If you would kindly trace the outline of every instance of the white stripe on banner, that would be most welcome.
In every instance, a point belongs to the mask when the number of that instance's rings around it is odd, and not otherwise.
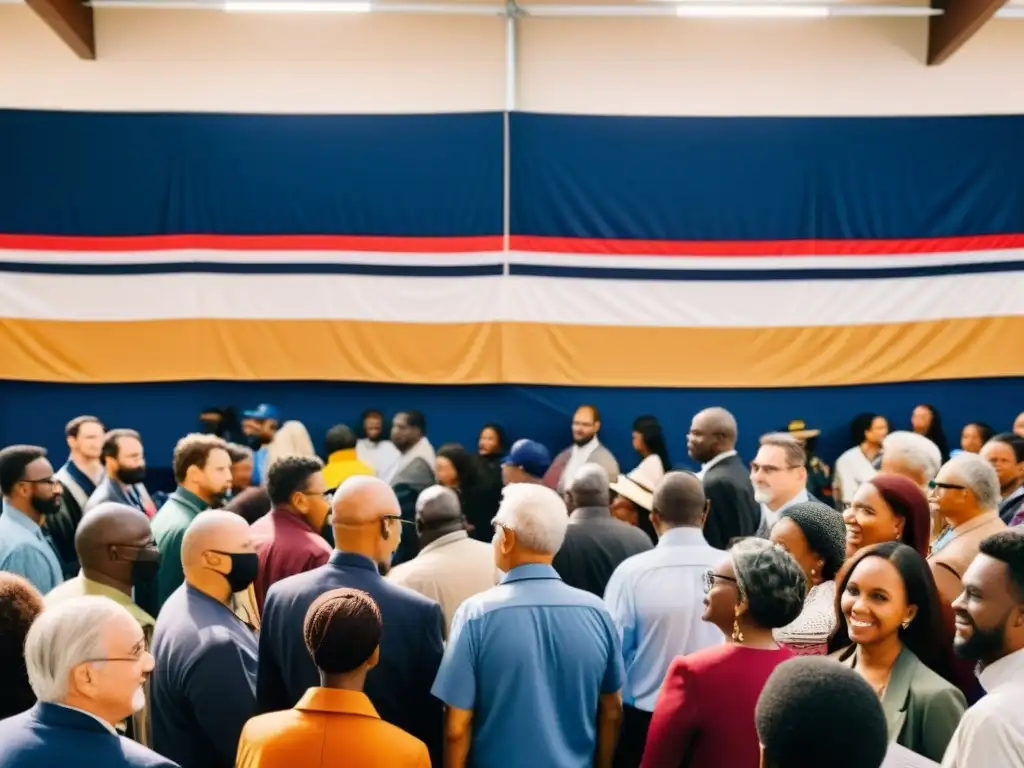
[[[28,319],[123,321],[187,318],[339,319],[419,323],[465,323],[499,321],[609,326],[718,327],[776,327],[833,326],[1024,315],[1023,272],[877,280],[674,281],[553,278],[514,276],[424,278],[362,275],[311,275],[181,274],[133,276],[77,276],[5,273],[0,280],[0,317]]]
[[[106,264],[164,264],[171,263],[256,264],[356,264],[414,266],[465,266],[502,264],[506,255],[502,251],[449,253],[303,250],[297,251],[258,251],[185,250],[111,252],[85,251],[72,252],[8,250],[0,249],[0,261],[36,264],[74,264],[83,265]]]

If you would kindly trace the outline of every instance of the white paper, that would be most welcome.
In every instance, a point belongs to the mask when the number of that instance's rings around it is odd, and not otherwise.
[[[912,751],[894,742],[889,747],[886,756],[881,768],[938,768],[939,764]]]

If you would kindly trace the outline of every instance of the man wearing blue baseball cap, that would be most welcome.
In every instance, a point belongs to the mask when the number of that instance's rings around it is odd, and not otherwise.
[[[502,478],[505,485],[516,483],[530,483],[541,484],[544,476],[551,464],[550,454],[543,444],[529,439],[520,439],[513,444],[509,452],[502,462]]]
[[[263,403],[254,408],[243,412],[242,428],[248,442],[254,453],[254,464],[251,482],[253,486],[265,484],[270,465],[277,459],[289,456],[301,456],[312,457],[316,455],[309,433],[301,422],[291,420],[282,424],[278,409],[274,405]]]

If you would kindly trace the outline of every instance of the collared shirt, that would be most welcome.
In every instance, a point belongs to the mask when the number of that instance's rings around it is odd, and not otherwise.
[[[157,580],[158,604],[162,605],[184,581],[184,574],[181,559],[181,547],[185,532],[195,516],[208,508],[209,504],[193,493],[179,485],[152,519],[152,529],[160,554],[160,562]]]
[[[785,510],[797,504],[809,501],[809,495],[806,489],[801,489],[795,496],[784,503],[774,511],[770,510],[765,503],[760,503],[760,507],[762,516],[761,523],[757,535],[763,538],[767,538],[770,534],[772,528]]]
[[[588,460],[601,444],[596,434],[591,440],[583,445],[572,444],[569,457],[559,481],[559,492],[569,486],[576,474]]]
[[[872,461],[868,459],[859,446],[854,446],[839,456],[835,463],[833,479],[834,484],[839,486],[842,502],[851,503],[860,485],[879,474]]]
[[[964,715],[945,754],[942,764],[943,768],[1024,768],[1024,649],[1019,649],[985,668],[978,677],[987,694]]]
[[[152,647],[156,663],[151,679],[152,723],[154,750],[180,764],[192,768],[230,768],[234,763],[239,738],[245,724],[255,713],[255,695],[258,643],[257,636],[224,604],[185,583],[167,600],[158,617]]]
[[[392,568],[386,576],[389,580],[413,590],[439,603],[444,613],[446,632],[450,627],[456,610],[466,599],[494,587],[500,577],[494,565],[493,549],[491,545],[471,539],[465,530],[458,530],[440,537],[421,549],[415,558]]]
[[[620,635],[627,679],[623,688],[624,702],[638,709],[652,713],[662,684],[673,658],[724,643],[724,637],[717,627],[701,619],[704,609],[704,573],[722,560],[727,553],[709,546],[700,528],[680,527],[665,531],[654,549],[630,558],[622,563],[613,574],[605,592],[605,601]]]
[[[251,525],[253,543],[259,558],[259,572],[253,585],[258,611],[262,613],[266,593],[273,584],[285,578],[317,568],[327,563],[331,555],[332,549],[318,531],[314,531],[306,519],[288,505],[280,505]]]
[[[474,712],[470,762],[480,766],[557,766],[561,768],[589,768],[594,762],[599,695],[620,691],[624,674],[617,632],[600,598],[564,585],[551,565],[529,564],[512,569],[497,587],[467,600],[456,613],[447,649],[431,693],[449,706]]]
[[[721,453],[717,455],[707,462],[702,465],[700,471],[695,475],[702,479],[708,470],[721,462],[738,454],[736,450],[732,449]]]
[[[2,505],[2,514],[0,514],[0,571],[7,571],[24,577],[44,595],[63,581],[63,574],[60,561],[52,545],[36,522],[5,501]]]
[[[357,441],[356,452],[357,458],[373,467],[376,475],[382,478],[389,477],[394,467],[401,457],[401,453],[390,440],[381,440],[377,442],[364,438]]]
[[[252,719],[246,725],[239,744],[236,768],[333,768],[342,764],[354,766],[386,766],[390,768],[430,768],[430,757],[425,744],[393,725],[382,720],[364,692],[318,687],[307,690],[294,709],[265,714]]]

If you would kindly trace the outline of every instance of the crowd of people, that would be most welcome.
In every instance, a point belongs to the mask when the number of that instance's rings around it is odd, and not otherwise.
[[[645,415],[633,423],[636,466],[625,473],[599,438],[600,412],[588,404],[575,411],[570,446],[556,454],[529,438],[507,445],[500,425],[483,426],[477,448],[430,444],[425,416],[413,410],[395,414],[386,437],[384,414],[368,410],[357,430],[341,424],[328,431],[321,461],[304,425],[265,404],[244,413],[238,429],[217,408],[202,412],[200,431],[183,436],[173,451],[174,490],[148,490],[142,435],[83,415],[67,423],[68,459],[56,470],[43,447],[16,444],[0,450],[0,661],[6,673],[0,697],[0,768],[72,765],[84,768],[315,768],[319,766],[526,766],[626,768],[875,768],[908,755],[947,768],[1024,768],[1024,417],[1004,434],[978,423],[964,427],[960,449],[948,453],[936,409],[915,408],[909,430],[895,432],[876,414],[858,415],[851,427],[852,446],[831,469],[813,453],[816,433],[800,421],[762,437],[748,464],[737,453],[738,424],[724,408],[707,408],[691,418],[686,445],[697,472],[673,468],[659,420]]]

